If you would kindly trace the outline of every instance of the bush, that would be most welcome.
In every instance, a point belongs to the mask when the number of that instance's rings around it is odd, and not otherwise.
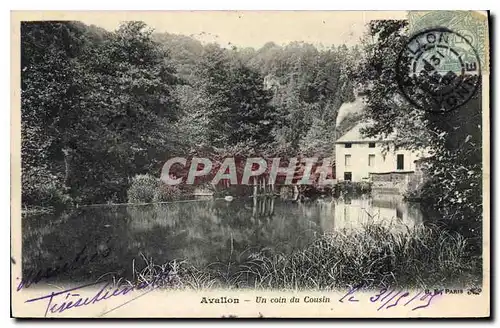
[[[127,193],[128,201],[130,203],[143,203],[160,202],[174,200],[180,198],[182,194],[181,190],[176,186],[171,186],[164,183],[160,180],[148,174],[138,175],[133,178]]]
[[[33,179],[26,178],[23,184],[22,193],[22,199],[23,205],[30,206],[36,206],[46,208],[54,208],[58,209],[70,205],[72,201],[71,197],[66,193],[64,187],[54,179],[41,182]]]
[[[179,199],[182,195],[182,191],[176,186],[168,185],[160,181],[159,181],[158,185],[155,191],[153,199],[153,202],[162,202]]]
[[[130,186],[127,193],[128,201],[130,203],[148,203],[153,201],[156,191],[158,187],[158,179],[148,174],[142,175],[137,175],[133,178]]]

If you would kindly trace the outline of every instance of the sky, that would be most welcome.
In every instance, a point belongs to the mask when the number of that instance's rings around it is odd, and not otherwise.
[[[87,24],[93,24],[112,31],[117,28],[121,21],[134,20],[141,20],[158,32],[164,32],[187,35],[195,38],[203,42],[216,42],[225,47],[235,46],[240,47],[251,47],[258,48],[271,41],[281,45],[296,41],[300,41],[327,46],[344,44],[349,45],[359,44],[361,39],[366,31],[366,25],[371,19],[392,18],[405,18],[406,12],[356,11],[226,11],[193,12],[185,11],[171,12],[146,11],[140,12],[99,12],[83,12],[66,14],[66,19],[75,19],[80,20]]]

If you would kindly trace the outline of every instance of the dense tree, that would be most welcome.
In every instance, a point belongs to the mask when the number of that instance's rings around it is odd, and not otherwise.
[[[192,145],[220,148],[242,143],[264,146],[272,140],[270,134],[274,120],[274,109],[270,104],[272,97],[271,92],[264,89],[263,79],[259,73],[245,66],[238,60],[232,60],[226,52],[217,45],[208,45],[196,67],[196,81],[189,87],[183,88],[183,102],[187,114],[182,122],[186,134],[191,135]]]
[[[162,33],[154,34],[143,22],[127,22],[113,32],[75,22],[31,22],[22,24],[22,73],[21,77],[23,170],[23,202],[28,205],[47,205],[72,201],[79,203],[95,203],[126,200],[126,192],[134,176],[147,173],[158,176],[164,160],[176,156],[201,154],[219,160],[229,156],[277,155],[293,157],[301,154],[314,154],[321,157],[332,157],[338,109],[343,102],[353,100],[353,86],[346,73],[354,69],[359,50],[341,47],[320,50],[311,44],[295,42],[282,47],[270,42],[260,49],[244,48],[226,49],[214,44],[204,45],[191,37]]]
[[[22,67],[23,165],[24,200],[29,203],[31,198],[40,200],[38,192],[46,189],[48,185],[79,202],[101,202],[107,199],[121,199],[125,197],[128,180],[137,173],[151,170],[174,141],[168,124],[177,119],[177,103],[171,95],[170,88],[176,83],[173,68],[168,65],[161,47],[152,40],[143,23],[131,22],[121,26],[115,33],[106,33],[96,38],[83,24],[69,22],[24,23],[22,27]]]
[[[154,40],[163,45],[164,48],[168,53],[169,58],[176,69],[179,77],[183,80],[192,82],[196,77],[194,73],[195,68],[204,48],[201,42],[188,36],[165,33],[156,33],[152,35]]]
[[[78,59],[86,50],[90,38],[81,24],[70,22],[34,22],[21,24],[21,107],[22,137],[22,166],[23,200],[27,203],[39,202],[43,206],[50,202],[62,202],[67,200],[66,194],[70,187],[71,163],[72,149],[80,143],[79,139],[86,135],[84,110],[80,101],[85,95],[86,84],[85,71]]]

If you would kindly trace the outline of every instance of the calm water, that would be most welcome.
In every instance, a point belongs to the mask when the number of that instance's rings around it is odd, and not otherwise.
[[[23,218],[23,273],[73,262],[78,253],[89,258],[96,253],[110,250],[107,257],[96,257],[89,263],[56,277],[51,281],[94,280],[107,273],[128,278],[132,277],[132,262],[135,258],[136,267],[143,266],[142,254],[159,265],[174,259],[187,259],[196,266],[204,266],[214,263],[237,263],[246,259],[254,253],[266,248],[274,249],[286,253],[305,247],[322,233],[345,229],[362,229],[365,224],[378,223],[386,225],[395,233],[422,224],[423,216],[417,205],[405,203],[397,197],[386,196],[382,198],[365,197],[345,200],[328,198],[304,203],[296,203],[279,199],[237,200],[230,202],[208,200],[146,206],[91,208],[81,209],[70,214],[30,216]]]

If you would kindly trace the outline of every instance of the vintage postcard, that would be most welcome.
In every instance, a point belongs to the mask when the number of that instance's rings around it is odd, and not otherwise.
[[[489,13],[481,11],[281,11],[124,11],[64,12],[11,12],[12,89],[11,284],[12,316],[18,318],[341,318],[490,317],[490,190]]]

